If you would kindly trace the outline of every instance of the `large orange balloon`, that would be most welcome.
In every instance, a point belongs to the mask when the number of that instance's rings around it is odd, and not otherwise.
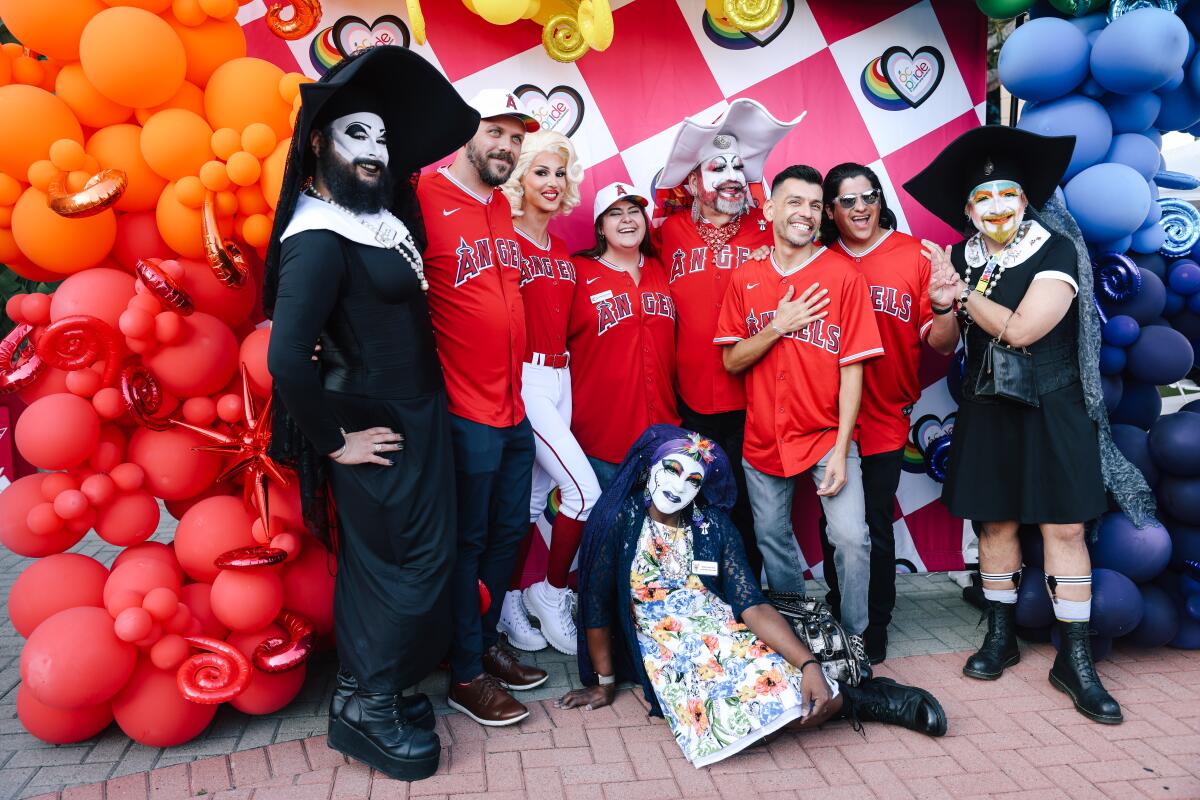
[[[20,453],[34,465],[47,470],[67,469],[82,463],[89,457],[100,439],[100,420],[90,401],[68,393],[50,395],[39,399],[29,406],[18,419],[15,427],[14,440]]]
[[[221,570],[214,580],[211,598],[212,610],[219,621],[232,630],[245,632],[258,630],[269,624],[281,612],[283,601],[283,585],[276,569],[263,567],[248,570],[232,569]]]
[[[117,7],[104,10],[94,16],[84,29],[79,44],[79,59],[88,78],[97,90],[113,101],[134,108],[154,106],[164,102],[177,92],[184,79],[186,70],[186,53],[178,35],[161,17],[142,9]]]
[[[104,608],[77,607],[59,612],[42,622],[31,634],[21,654],[20,671],[24,683],[38,701],[54,707],[70,709],[96,705],[112,698],[128,680],[133,670],[137,652],[135,647],[118,639],[113,630],[113,619]]]
[[[162,177],[171,180],[197,174],[204,163],[214,157],[211,145],[212,130],[204,119],[193,112],[182,109],[166,109],[155,114],[148,119],[141,132],[140,143],[141,152],[149,166]]]
[[[245,321],[253,310],[257,294],[257,287],[254,282],[248,281],[238,288],[227,287],[218,279],[206,261],[191,259],[177,259],[184,268],[183,287],[193,299],[196,310],[216,317],[234,329]]]
[[[156,14],[160,14],[171,6],[171,0],[102,0],[106,5],[112,7],[122,7],[120,6],[140,8]]]
[[[62,553],[48,556],[32,563],[17,578],[8,594],[8,612],[14,627],[20,635],[27,638],[40,623],[57,612],[79,606],[101,607],[103,587],[110,571],[94,559],[84,555],[72,553]]]
[[[269,673],[254,667],[251,682],[245,691],[230,702],[233,707],[244,713],[258,715],[272,713],[284,707],[296,697],[303,685],[306,673],[306,665],[302,663],[299,667],[279,673]],[[226,640],[250,659],[260,643],[271,637],[288,638],[283,629],[277,625],[271,624],[259,630],[247,633],[237,632],[231,634]]]
[[[333,560],[329,552],[320,542],[310,535],[301,535],[302,549],[298,557],[283,567],[284,607],[302,614],[312,622],[317,633],[322,636],[332,633],[334,625],[333,614],[333,597],[335,577],[329,573],[337,571],[333,568]]]
[[[65,275],[80,271],[100,264],[107,256],[116,239],[116,221],[114,212],[109,208],[89,217],[67,218],[59,215],[49,208],[47,195],[32,186],[25,190],[13,211],[12,229],[17,244],[24,256],[39,267]]]
[[[133,112],[131,108],[112,101],[102,94],[89,82],[80,65],[74,62],[63,67],[55,80],[55,94],[69,106],[82,124],[92,128],[99,128],[123,122],[129,119]]]
[[[155,215],[159,234],[172,250],[186,257],[195,259],[204,258],[204,245],[202,233],[202,211],[184,206],[178,199],[174,181],[165,187],[158,198]]]
[[[18,718],[29,733],[42,740],[54,744],[66,744],[84,741],[104,730],[113,720],[111,702],[71,709],[60,709],[41,703],[23,684],[18,687],[16,705]]]
[[[0,543],[16,554],[27,557],[40,558],[63,552],[78,543],[87,531],[76,533],[66,526],[56,532],[47,534],[36,534],[29,529],[26,520],[29,510],[44,501],[40,486],[48,473],[36,473],[18,479],[0,493]]]
[[[59,60],[70,61],[78,59],[80,51],[80,38],[88,22],[106,7],[98,0],[56,0],[52,2],[39,2],[35,0],[0,0],[0,16],[9,30],[25,47]]]
[[[223,463],[218,455],[205,452],[195,452],[192,448],[208,443],[201,436],[186,430],[175,427],[161,432],[139,427],[130,438],[126,458],[145,469],[145,488],[156,496],[166,500],[187,498],[199,493],[216,480]]]
[[[212,583],[220,571],[214,564],[214,560],[225,551],[256,544],[251,532],[252,515],[245,509],[242,499],[229,496],[220,496],[204,500],[192,507],[182,518],[177,526],[174,547],[181,566],[192,579]]]
[[[102,169],[119,169],[125,172],[127,177],[127,189],[114,206],[116,210],[127,212],[148,211],[155,208],[160,194],[168,182],[152,170],[141,153],[140,144],[141,128],[131,124],[117,124],[100,129],[93,134],[86,145],[86,152],[98,160]],[[122,224],[122,220],[118,219],[118,230]]]
[[[83,143],[82,128],[71,109],[63,100],[40,88],[18,84],[0,86],[0,118],[8,122],[0,126],[0,171],[24,181],[31,164],[47,157],[50,145],[60,139],[67,138]],[[27,3],[23,0],[3,0],[5,8],[14,4],[52,9],[53,3]]]
[[[51,321],[56,321],[64,317],[74,315],[89,315],[101,319],[115,329],[120,315],[134,294],[134,278],[127,273],[107,268],[95,268],[70,276],[60,284],[53,295],[50,308]]]
[[[204,106],[204,95],[202,89],[189,81],[184,81],[177,92],[173,96],[163,103],[153,107],[135,110],[135,114],[138,124],[143,125],[155,114],[165,109],[181,109],[189,111],[203,117],[205,113]]]
[[[153,353],[143,357],[143,362],[157,377],[161,386],[168,392],[180,397],[193,397],[213,394],[226,386],[236,373],[238,346],[236,338],[227,325],[213,316],[199,311],[183,319],[184,337],[176,344],[163,347]]]
[[[221,21],[210,18],[196,26],[183,25],[172,15],[166,15],[165,19],[178,34],[187,55],[186,79],[200,87],[205,86],[213,73],[221,64],[244,57],[247,53],[245,33],[235,19]]]
[[[147,656],[139,659],[127,683],[112,700],[112,709],[116,722],[123,732],[136,742],[151,747],[171,747],[187,742],[203,731],[215,716],[218,705],[192,703],[181,696],[176,683],[176,672],[157,669]]]
[[[291,144],[290,139],[284,139],[277,144],[275,150],[262,162],[262,175],[260,183],[265,201],[273,211],[277,206],[279,194],[281,190],[288,153]]]
[[[284,71],[272,63],[256,58],[239,58],[222,64],[213,72],[205,89],[205,106],[208,120],[214,129],[229,128],[240,131],[254,122],[262,122],[271,126],[279,140],[290,139],[291,127],[289,123],[290,105],[283,100],[278,89]]]

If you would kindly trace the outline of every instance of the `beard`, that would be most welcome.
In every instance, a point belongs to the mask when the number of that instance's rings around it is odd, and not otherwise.
[[[392,177],[386,166],[378,160],[365,158],[346,161],[337,154],[334,147],[324,147],[318,157],[318,165],[321,176],[330,193],[330,198],[339,205],[355,213],[376,213],[390,206],[393,195]],[[356,171],[359,164],[376,166],[379,170],[375,179],[365,179]]]
[[[500,151],[482,152],[471,142],[467,142],[465,150],[469,162],[476,170],[483,181],[489,186],[496,187],[504,184],[512,172],[515,160],[510,153]],[[492,158],[504,161],[509,166],[501,172],[492,164]]]
[[[737,216],[748,211],[750,207],[750,198],[748,188],[743,184],[739,184],[743,190],[738,198],[727,198],[720,195],[719,190],[730,184],[723,184],[710,192],[702,189],[699,198],[702,205],[714,209],[721,214]]]

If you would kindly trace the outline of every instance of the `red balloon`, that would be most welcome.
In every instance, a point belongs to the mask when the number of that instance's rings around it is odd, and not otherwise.
[[[306,665],[302,664],[295,668],[284,672],[270,673],[254,667],[251,680],[245,691],[231,701],[233,707],[244,713],[257,715],[272,713],[284,707],[294,699],[302,687],[306,674]],[[233,632],[226,640],[246,656],[251,659],[255,649],[263,642],[271,637],[287,638],[287,633],[278,625],[272,624],[253,632]]]
[[[166,634],[150,648],[149,656],[154,665],[160,670],[176,670],[190,654],[190,647],[181,635],[174,634]]]
[[[145,470],[137,464],[130,462],[122,462],[111,468],[108,473],[118,491],[132,492],[141,488],[145,481],[146,475]]]
[[[69,489],[59,494],[53,503],[56,514],[66,520],[70,520],[78,518],[84,514],[89,508],[88,498],[78,489]]]
[[[225,386],[236,373],[238,346],[231,328],[215,316],[198,311],[183,320],[184,336],[178,344],[162,347],[154,353],[143,356],[143,362],[154,374],[164,390],[180,397],[189,397],[216,393]]]
[[[145,469],[145,486],[152,494],[165,500],[185,499],[198,494],[215,481],[223,463],[218,455],[205,452],[194,452],[192,448],[209,443],[197,434],[183,429],[173,427],[162,431],[140,428],[131,437],[127,452],[127,459]]]
[[[142,602],[142,606],[156,621],[165,623],[172,619],[178,611],[179,603],[178,594],[164,587],[159,587],[148,592]]]
[[[184,586],[181,592],[181,599],[201,625],[203,635],[211,638],[224,639],[229,633],[229,629],[218,620],[212,610],[211,603],[211,595],[212,585],[208,583],[194,583]]]
[[[55,394],[68,392],[66,381],[67,372],[47,366],[40,373],[36,381],[17,392],[17,396],[27,404],[31,404],[40,398]]]
[[[46,474],[46,478],[43,482],[41,488],[42,495],[45,500],[52,502],[57,498],[60,493],[73,489],[79,488],[79,483],[73,476],[68,473],[63,472]]]
[[[50,320],[56,321],[65,317],[77,315],[87,315],[99,318],[115,329],[119,317],[134,294],[134,279],[130,274],[109,268],[92,268],[69,276],[55,290],[50,307]]]
[[[313,536],[305,534],[300,536],[302,543],[300,555],[283,566],[284,607],[299,613],[312,622],[318,634],[323,636],[332,633],[334,627],[333,612],[333,603],[335,563],[328,550]]]
[[[274,569],[260,568],[252,570],[222,570],[215,578],[211,595],[212,611],[220,622],[234,631],[252,631],[261,629],[272,622],[282,609],[283,601],[283,587],[281,579]]]
[[[69,393],[60,393],[41,398],[33,402],[17,419],[14,436],[17,448],[28,461],[43,469],[50,470],[66,469],[84,462],[91,454],[100,438],[100,418],[89,401]]]
[[[27,517],[34,507],[44,502],[41,487],[47,474],[36,473],[17,479],[0,494],[0,543],[16,554],[27,557],[39,558],[63,552],[78,543],[87,531],[77,532],[64,527],[52,532],[41,534],[31,531],[27,523]]]
[[[82,482],[80,490],[87,498],[90,504],[97,507],[103,506],[112,501],[116,493],[116,487],[110,476],[104,473],[98,473],[88,477]],[[157,520],[157,503],[156,505],[155,519]]]
[[[122,641],[135,643],[149,636],[154,626],[154,621],[149,612],[140,607],[131,607],[123,610],[115,617],[114,630],[116,634]]]
[[[72,709],[61,709],[41,703],[23,684],[18,687],[16,702],[18,718],[29,733],[42,740],[54,744],[66,744],[84,741],[101,732],[114,720],[110,702]]]
[[[164,587],[178,595],[181,588],[178,575],[172,567],[160,559],[147,556],[126,561],[112,570],[105,584],[103,595],[104,604],[110,614],[115,618],[130,605],[141,607],[144,597],[154,589]]]
[[[267,356],[270,333],[270,326],[257,329],[243,339],[240,348],[240,360],[246,367],[246,372],[251,383],[251,387],[258,396],[266,398],[270,394],[272,385],[272,378],[267,367]]]
[[[118,639],[113,628],[113,618],[101,607],[77,607],[58,612],[41,623],[29,637],[21,654],[20,671],[24,683],[40,702],[58,708],[76,708],[100,704],[112,698],[130,678],[136,659],[135,647]]]
[[[135,559],[148,558],[158,560],[170,567],[176,574],[180,583],[186,578],[171,546],[158,542],[144,542],[144,543],[128,547],[118,554],[113,563],[111,569],[115,569],[123,564]]]
[[[98,508],[95,526],[96,533],[106,542],[123,547],[143,543],[153,534],[159,524],[160,512],[157,500],[148,492],[140,489],[132,492],[125,492],[115,495],[111,502]],[[108,477],[99,475],[92,478]]]
[[[48,556],[32,563],[18,576],[8,594],[8,612],[14,627],[20,635],[27,638],[41,622],[60,611],[80,606],[103,607],[102,591],[110,571],[94,559],[81,554],[63,553]]]
[[[192,579],[205,582],[212,582],[217,578],[219,570],[214,564],[215,559],[226,551],[255,544],[250,530],[252,517],[239,497],[219,496],[200,501],[185,514],[177,526],[174,547],[181,566]],[[273,613],[266,621],[273,619]]]
[[[242,496],[242,489],[235,481],[229,480],[212,484],[195,496],[178,500],[165,500],[164,505],[168,513],[177,520],[181,520],[188,510],[198,503],[208,498],[222,496]]]
[[[154,211],[118,214],[116,239],[111,255],[120,267],[133,274],[139,259],[152,258],[168,259],[175,256],[159,233]]]
[[[132,675],[123,689],[113,698],[112,707],[115,720],[123,732],[136,742],[151,747],[172,747],[191,740],[206,728],[216,714],[217,706],[194,703],[182,698],[177,685],[175,672],[158,669],[147,656],[138,660]]]
[[[221,283],[205,260],[180,258],[176,259],[184,270],[182,281],[184,290],[190,295],[197,311],[212,315],[226,323],[229,327],[234,328],[246,321],[254,307],[256,299],[256,291],[253,282],[248,281],[238,288],[230,288]]]

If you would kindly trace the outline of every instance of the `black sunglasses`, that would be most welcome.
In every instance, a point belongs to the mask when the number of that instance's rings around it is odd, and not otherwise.
[[[871,206],[876,204],[880,201],[881,193],[879,189],[872,189],[867,191],[855,194],[846,194],[836,197],[835,200],[842,209],[848,210],[853,208],[860,197],[865,205]]]

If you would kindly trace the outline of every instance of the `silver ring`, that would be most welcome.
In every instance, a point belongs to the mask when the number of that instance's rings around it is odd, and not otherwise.
[[[380,452],[381,448],[380,444],[376,443],[373,447],[373,452],[376,453]]]

